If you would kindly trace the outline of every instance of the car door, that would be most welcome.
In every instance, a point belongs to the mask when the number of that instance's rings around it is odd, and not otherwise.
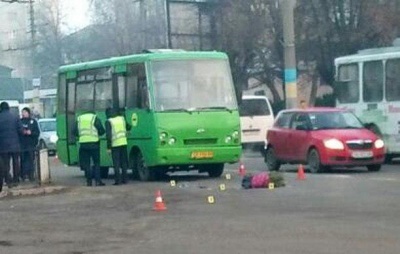
[[[288,148],[288,154],[289,160],[294,161],[304,161],[306,157],[310,141],[309,139],[310,135],[311,127],[311,122],[308,113],[300,112],[302,113],[298,113],[294,116],[290,126],[290,132],[288,135],[290,145]]]
[[[271,142],[271,144],[273,147],[275,152],[275,156],[281,160],[287,161],[288,157],[288,152],[287,152],[290,146],[289,137],[291,131],[290,126],[291,121],[294,114],[293,112],[286,112],[279,115],[272,131],[268,133],[269,136],[267,142]]]

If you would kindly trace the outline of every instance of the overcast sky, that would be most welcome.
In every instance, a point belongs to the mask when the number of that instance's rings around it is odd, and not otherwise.
[[[88,25],[90,20],[88,12],[88,5],[89,5],[87,0],[63,0],[63,8],[65,11],[65,21],[67,28],[67,30],[74,31],[75,31]]]

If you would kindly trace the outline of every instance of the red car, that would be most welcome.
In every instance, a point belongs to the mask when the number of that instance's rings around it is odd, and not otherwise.
[[[269,170],[279,170],[281,164],[286,163],[301,163],[308,164],[309,168],[312,173],[320,172],[328,169],[331,167],[345,167],[366,166],[369,171],[379,171],[384,160],[385,156],[385,151],[384,142],[379,137],[369,130],[365,128],[358,118],[351,112],[344,110],[332,108],[310,108],[308,109],[284,110],[279,113],[275,121],[273,128],[268,131],[267,136],[267,148],[265,158]]]

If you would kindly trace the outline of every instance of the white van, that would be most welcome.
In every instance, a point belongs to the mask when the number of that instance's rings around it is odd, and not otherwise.
[[[241,128],[241,138],[242,144],[244,148],[249,148],[256,149],[262,152],[264,148],[267,130],[273,126],[274,120],[274,115],[269,101],[267,97],[263,96],[249,95],[243,95],[241,104],[239,105],[239,109]]]

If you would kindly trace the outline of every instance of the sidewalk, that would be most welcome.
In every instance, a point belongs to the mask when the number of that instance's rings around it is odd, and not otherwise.
[[[3,190],[4,191],[0,192],[0,199],[7,197],[29,196],[43,195],[48,194],[53,194],[58,193],[67,189],[65,186],[53,185],[49,184],[40,186],[35,183],[23,183],[18,186],[10,189],[7,187],[3,187]]]

